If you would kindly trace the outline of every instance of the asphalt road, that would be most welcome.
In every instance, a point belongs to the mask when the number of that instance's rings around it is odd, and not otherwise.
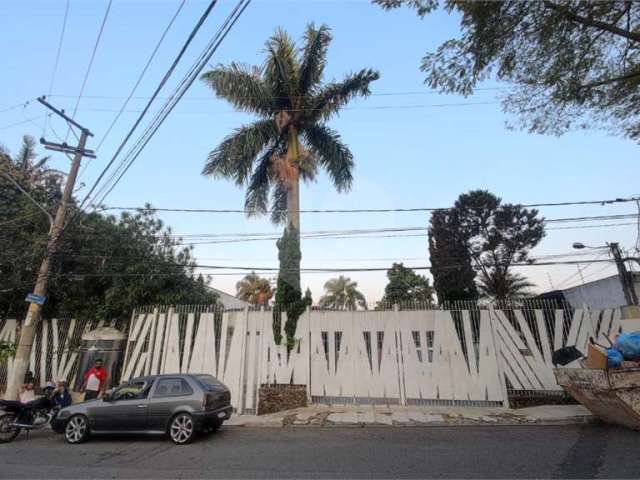
[[[613,427],[581,426],[454,427],[360,428],[224,428],[212,436],[199,438],[194,444],[178,447],[161,438],[129,437],[97,437],[82,445],[67,445],[62,437],[48,432],[35,432],[29,441],[23,433],[13,444],[0,445],[0,478],[193,478],[211,477],[224,478],[411,478],[438,477],[531,478],[535,477],[586,478],[600,477],[637,478],[640,474],[639,433]]]

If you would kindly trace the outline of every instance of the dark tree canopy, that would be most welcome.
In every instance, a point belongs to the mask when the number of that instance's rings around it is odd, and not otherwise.
[[[433,213],[430,220],[429,233],[429,247],[431,271],[434,281],[434,286],[440,303],[468,300],[477,300],[478,294],[475,283],[476,272],[473,268],[471,256],[467,246],[467,240],[461,231],[458,217],[455,210],[441,210]]]
[[[108,319],[129,316],[134,306],[144,304],[215,303],[217,297],[207,288],[204,278],[195,275],[193,258],[189,249],[181,247],[181,243],[162,222],[147,211],[133,214],[125,213],[119,218],[97,214],[79,214],[79,221],[73,222],[66,231],[54,260],[49,281],[48,298],[43,311],[44,316],[67,316]],[[10,315],[21,319],[26,312],[25,296],[33,288],[46,243],[49,225],[45,214],[4,177],[0,176],[0,242],[0,318]],[[33,170],[20,170],[7,154],[0,154],[0,170],[7,172],[36,200],[53,215],[60,197],[60,184],[35,175]]]
[[[394,263],[387,273],[388,282],[385,288],[384,296],[380,303],[384,306],[408,304],[416,302],[422,302],[431,303],[433,300],[433,295],[434,291],[426,277],[418,274],[410,268],[405,266],[401,263]]]
[[[403,5],[415,8],[421,17],[439,7],[460,16],[461,35],[449,40],[424,56],[421,68],[427,75],[425,83],[443,92],[470,95],[479,83],[492,77],[510,84],[512,88],[503,97],[503,108],[516,117],[515,126],[539,133],[561,134],[573,128],[604,128],[640,141],[640,2],[624,0],[607,1],[563,0],[501,0],[483,1],[449,0],[372,0],[386,8],[395,8]]]
[[[486,296],[499,300],[521,295],[524,289],[530,285],[524,278],[510,271],[512,264],[526,261],[530,252],[544,237],[544,219],[539,216],[537,210],[524,208],[518,205],[503,204],[500,198],[485,190],[476,190],[460,195],[454,206],[454,210],[459,222],[460,236],[465,240],[474,265],[480,274],[480,290]]]

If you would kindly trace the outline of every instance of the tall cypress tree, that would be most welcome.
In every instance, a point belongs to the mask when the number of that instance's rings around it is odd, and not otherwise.
[[[429,231],[429,249],[432,275],[434,279],[434,286],[440,303],[464,300],[476,300],[479,295],[474,281],[476,274],[472,266],[472,260],[468,250],[466,240],[463,236],[456,213],[452,211],[435,211],[431,217]]]

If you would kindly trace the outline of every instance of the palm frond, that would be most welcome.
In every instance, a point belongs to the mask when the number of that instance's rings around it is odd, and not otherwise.
[[[276,225],[280,225],[285,223],[287,219],[287,192],[286,188],[283,184],[278,182],[275,185],[272,192],[271,205],[271,221]]]
[[[278,29],[274,35],[268,39],[265,45],[265,49],[268,55],[264,67],[264,78],[266,83],[272,87],[275,103],[279,110],[292,108],[291,98],[297,94],[298,77],[299,73],[298,68],[295,45],[290,36],[283,29]]]
[[[242,185],[249,179],[255,159],[266,149],[278,141],[279,135],[274,121],[270,119],[256,121],[252,124],[239,128],[232,134],[226,137],[215,150],[210,153],[202,173],[209,176],[229,178],[235,181],[237,185]]]
[[[479,275],[477,287],[479,292],[482,297],[498,300],[503,300],[521,298],[526,297],[531,295],[530,291],[535,285],[522,275],[515,273],[500,271],[494,269],[486,273],[483,270]]]
[[[263,158],[254,172],[251,177],[251,181],[246,193],[245,200],[245,209],[249,217],[262,215],[268,210],[268,197],[271,186],[271,182],[268,174],[268,170],[270,159]]]
[[[275,144],[263,153],[251,175],[245,198],[245,207],[248,216],[256,216],[264,214],[268,209],[268,203],[269,193],[273,184],[271,168],[273,156],[281,153],[282,148],[281,139],[278,139]]]
[[[227,67],[220,65],[214,69],[201,75],[201,79],[213,89],[217,96],[228,101],[237,109],[258,114],[264,116],[271,116],[277,107],[276,101],[268,83],[264,82],[259,68],[247,66],[233,62]]]
[[[346,79],[341,82],[327,84],[310,100],[305,118],[306,122],[313,123],[319,120],[327,120],[347,104],[354,98],[360,96],[365,97],[371,94],[369,87],[371,83],[379,78],[379,73],[370,69],[364,69],[357,73],[349,75]]]
[[[15,161],[16,166],[24,173],[28,173],[31,168],[32,161],[36,157],[35,146],[36,145],[35,141],[32,137],[28,135],[24,135],[22,145],[17,157]]]
[[[306,182],[310,182],[314,181],[317,175],[318,169],[318,165],[313,155],[309,151],[305,151],[301,156],[298,161],[298,168],[301,179]]]
[[[339,134],[325,125],[314,125],[304,129],[303,136],[305,142],[316,161],[326,169],[336,188],[339,192],[348,191],[350,188],[353,180],[352,171],[354,165],[353,156],[347,146],[342,142]]]
[[[299,93],[303,96],[308,94],[321,80],[326,64],[326,58],[328,47],[332,39],[329,27],[323,24],[317,30],[313,24],[308,24],[305,36],[305,47],[302,53],[302,59],[300,68],[299,89]]]
[[[31,167],[31,170],[37,170],[43,167],[51,158],[51,156],[46,156],[42,158]]]

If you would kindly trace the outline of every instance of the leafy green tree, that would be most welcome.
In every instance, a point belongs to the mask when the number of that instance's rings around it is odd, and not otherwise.
[[[345,309],[354,310],[358,308],[367,309],[367,304],[364,296],[357,288],[358,284],[347,277],[341,276],[328,280],[324,285],[325,295],[320,298],[319,305],[326,308],[335,309]]]
[[[47,301],[43,312],[43,316],[69,315],[81,318],[97,318],[108,319],[129,316],[134,306],[143,304],[214,303],[217,297],[209,290],[203,277],[195,274],[195,266],[190,249],[180,247],[181,243],[161,221],[145,210],[134,214],[126,213],[118,217],[79,213],[78,220],[67,228],[60,247],[53,260]],[[0,239],[3,247],[0,251],[0,317],[22,318],[26,312],[25,295],[31,291],[44,253],[49,226],[46,215],[7,179],[0,174]],[[28,170],[15,169],[16,163],[7,153],[0,155],[0,171],[10,172],[12,178],[52,215],[59,201],[60,185],[56,182],[33,182]]]
[[[228,100],[236,109],[254,114],[260,118],[253,123],[241,127],[222,141],[210,154],[203,170],[203,175],[232,179],[237,185],[246,187],[245,207],[249,215],[265,214],[271,204],[271,220],[277,224],[287,223],[281,244],[291,246],[288,251],[296,258],[286,258],[281,247],[279,255],[281,262],[275,303],[293,305],[302,300],[300,285],[299,239],[300,223],[300,181],[310,182],[315,179],[319,168],[325,169],[337,190],[341,192],[349,190],[352,183],[353,155],[341,139],[339,133],[329,127],[326,123],[354,98],[368,96],[370,84],[379,78],[378,72],[367,69],[348,75],[343,81],[323,83],[328,48],[332,39],[329,28],[324,25],[317,28],[311,23],[306,30],[303,47],[298,48],[286,32],[279,30],[265,43],[266,58],[263,65],[251,67],[233,62],[228,66],[218,66],[201,77],[219,97]],[[290,236],[297,238],[297,250],[290,240]],[[295,331],[296,317],[290,328]]]
[[[441,6],[446,10],[460,16],[461,36],[446,41],[423,58],[421,69],[426,73],[426,84],[447,93],[470,95],[479,83],[493,75],[499,80],[510,83],[513,88],[504,96],[503,107],[518,118],[518,126],[533,132],[559,134],[576,127],[602,126],[640,141],[640,3],[635,1],[533,0],[529,1],[511,0],[472,1],[460,0],[372,0],[388,9],[404,5],[417,9],[418,15],[423,16]]]
[[[523,277],[512,273],[510,269],[513,264],[527,261],[529,253],[544,237],[544,218],[539,217],[538,211],[511,204],[503,204],[500,198],[485,190],[475,190],[459,196],[453,207],[459,223],[459,237],[465,239],[466,245],[475,267],[480,273],[480,289],[482,294],[497,300],[503,300],[521,295],[524,289],[532,286]]]
[[[387,272],[388,283],[385,288],[385,292],[380,304],[384,306],[408,304],[416,302],[421,302],[432,303],[434,291],[426,277],[418,274],[410,268],[404,266],[403,263],[393,263],[392,267]]]
[[[254,272],[248,274],[241,280],[236,283],[237,297],[254,305],[266,305],[273,296],[273,291],[270,283],[268,279],[261,277]]]
[[[139,305],[162,304],[214,304],[217,296],[208,288],[204,277],[195,273],[195,265],[191,248],[181,247],[181,239],[174,236],[169,228],[147,209],[133,214],[123,213],[119,218],[97,214],[84,215],[67,233],[56,260],[56,266],[53,275],[54,284],[50,290],[51,301],[45,303],[45,316],[56,312],[69,311],[80,317],[115,318],[128,317],[133,307]]]
[[[466,240],[462,234],[458,218],[455,210],[441,210],[432,212],[428,234],[431,271],[434,281],[434,287],[440,304],[458,301],[474,301],[479,297],[475,283],[476,272],[473,268],[471,256],[467,248]]]
[[[15,357],[16,348],[14,344],[9,342],[2,341],[0,344],[0,365],[1,365],[11,358]]]

